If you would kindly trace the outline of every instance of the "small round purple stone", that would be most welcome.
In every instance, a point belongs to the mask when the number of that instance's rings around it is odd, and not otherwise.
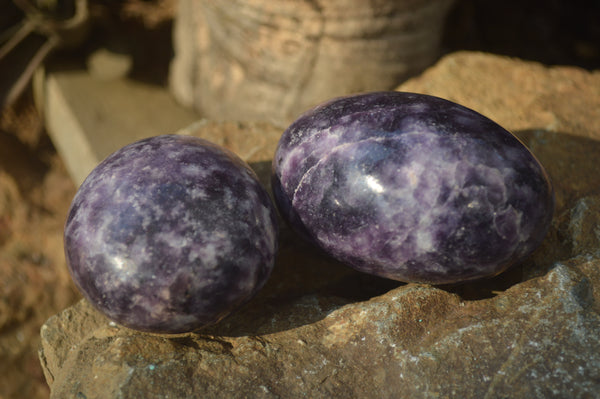
[[[273,163],[273,191],[280,211],[294,229],[335,257],[361,271],[402,281],[438,284],[460,282],[495,275],[527,257],[542,241],[550,225],[554,204],[554,195],[548,176],[538,161],[516,137],[492,121],[470,109],[437,97],[404,92],[377,92],[332,100],[303,114],[282,134]]]
[[[234,154],[202,139],[187,136],[165,135],[142,140],[127,146],[112,154],[93,170],[81,186],[72,202],[65,228],[65,251],[69,270],[76,284],[85,297],[109,318],[130,328],[157,333],[174,333],[187,332],[217,322],[249,299],[264,285],[272,270],[277,244],[277,226],[275,212],[268,195],[250,168]]]

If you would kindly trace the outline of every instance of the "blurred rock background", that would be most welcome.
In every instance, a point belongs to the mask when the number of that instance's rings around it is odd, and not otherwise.
[[[28,88],[16,103],[1,111],[0,120],[0,398],[47,398],[49,393],[37,355],[40,327],[49,317],[76,302],[80,297],[72,285],[65,266],[62,245],[62,229],[68,207],[76,189],[44,128],[43,120],[34,103],[32,92]],[[600,66],[600,3],[594,0],[537,1],[533,0],[494,2],[478,0],[457,0],[448,17],[442,44],[443,54],[465,49],[508,55],[549,65],[569,65],[596,71]],[[97,42],[110,35],[133,50],[132,78],[166,87],[169,62],[172,56],[171,40],[172,20],[176,6],[176,0],[128,0],[100,2],[98,21],[89,39],[79,52],[55,53],[53,59],[64,57],[84,60]]]

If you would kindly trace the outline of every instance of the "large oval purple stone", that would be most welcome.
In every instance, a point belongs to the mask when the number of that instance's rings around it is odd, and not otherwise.
[[[294,229],[335,257],[361,271],[402,281],[438,284],[460,282],[498,274],[528,256],[542,241],[550,225],[554,203],[553,191],[546,172],[525,146],[513,135],[492,121],[470,109],[437,97],[403,92],[377,92],[332,100],[305,113],[286,130],[280,140],[273,163],[273,189],[278,208]]]
[[[146,139],[127,146],[112,154],[93,170],[81,186],[72,203],[65,228],[65,251],[70,273],[83,295],[102,312],[114,321],[134,329],[162,333],[187,332],[218,321],[252,297],[264,284],[272,270],[277,244],[277,228],[275,212],[268,195],[250,168],[234,154],[202,139],[185,136],[166,135]]]

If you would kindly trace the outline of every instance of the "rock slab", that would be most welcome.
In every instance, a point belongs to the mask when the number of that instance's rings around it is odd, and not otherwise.
[[[558,398],[594,398],[600,390],[600,235],[596,231],[600,220],[600,178],[595,170],[600,156],[600,73],[570,68],[548,68],[538,64],[479,53],[458,53],[450,55],[419,77],[404,84],[400,89],[442,96],[479,111],[515,133],[545,166],[555,186],[557,203],[554,221],[541,248],[521,265],[492,279],[456,286],[405,285],[355,272],[308,246],[286,228],[281,231],[281,246],[273,275],[259,295],[238,312],[213,327],[195,333],[170,336],[139,333],[111,323],[83,301],[49,319],[42,329],[41,361],[54,398],[83,397],[90,398],[289,397]],[[222,124],[205,122],[191,129],[196,136],[223,135],[222,142],[245,155],[267,184],[270,162],[277,139],[276,129],[268,125]],[[255,151],[252,136],[272,138]]]
[[[301,397],[308,393],[313,397],[521,397],[538,398],[559,397],[568,390],[575,397],[585,397],[597,390],[600,379],[600,343],[595,335],[600,320],[594,311],[591,282],[565,265],[557,265],[545,276],[514,287],[495,299],[484,303],[461,301],[457,295],[429,286],[404,286],[365,302],[350,304],[335,309],[321,308],[318,322],[270,334],[234,336],[203,334],[190,334],[173,338],[135,333],[110,323],[83,301],[48,322],[42,329],[43,343],[51,348],[62,348],[62,352],[42,351],[42,361],[46,363],[46,376],[53,385],[53,397],[176,397]],[[302,306],[318,306],[319,299],[313,296],[291,306],[298,312]],[[67,343],[60,327],[74,332]]]

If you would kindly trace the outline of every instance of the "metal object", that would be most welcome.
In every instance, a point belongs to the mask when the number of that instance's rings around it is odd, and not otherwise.
[[[10,1],[2,0],[2,8],[10,10],[8,19],[1,21],[0,42],[0,108],[10,104],[18,98],[27,86],[37,68],[51,52],[57,49],[75,47],[84,41],[88,33],[90,17],[87,0],[14,0]]]

